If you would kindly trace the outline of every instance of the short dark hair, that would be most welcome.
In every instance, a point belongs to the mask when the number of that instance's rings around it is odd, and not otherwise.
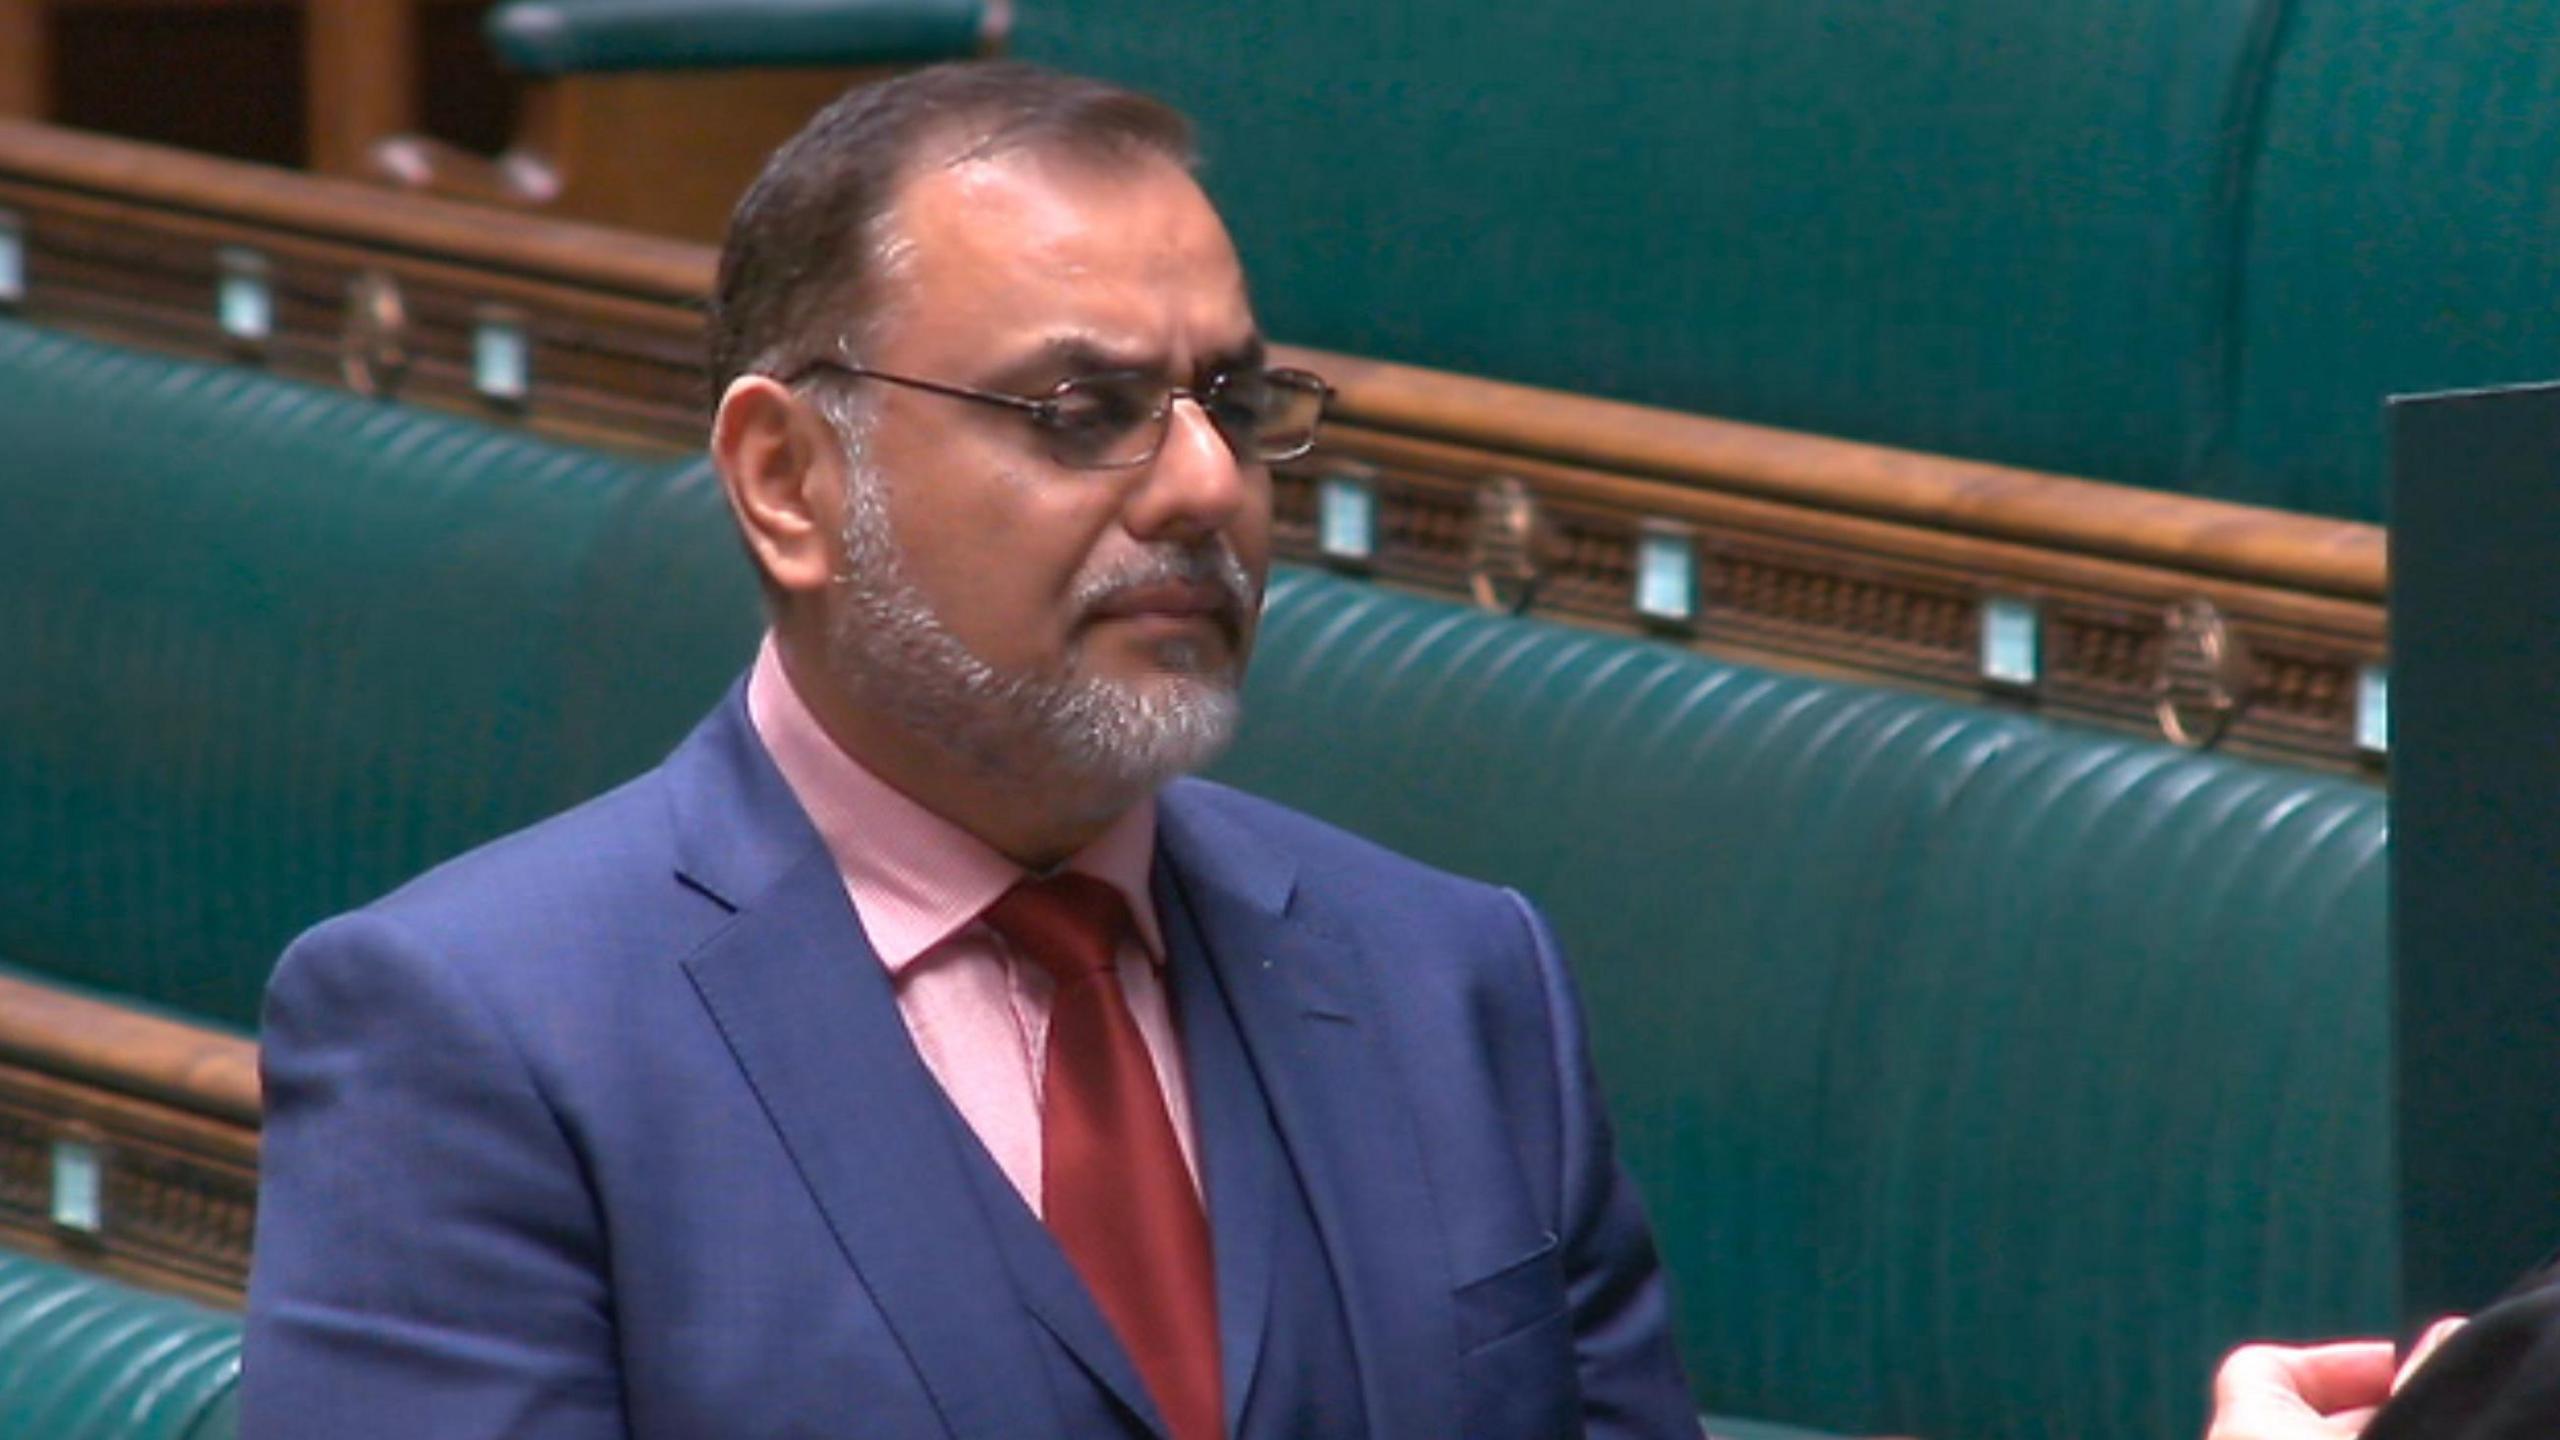
[[[954,158],[1032,148],[1112,163],[1156,156],[1191,171],[1197,164],[1192,125],[1183,115],[1150,96],[1012,60],[942,64],[851,90],[831,103],[774,153],[731,214],[709,317],[707,359],[715,400],[737,376],[781,360],[806,358],[867,318],[878,297],[869,293],[881,247],[880,224],[911,174],[937,149]]]

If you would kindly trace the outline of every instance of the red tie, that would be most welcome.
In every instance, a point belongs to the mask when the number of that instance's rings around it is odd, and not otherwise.
[[[987,919],[1020,953],[1046,968],[1055,979],[1043,1081],[1043,1217],[1129,1353],[1175,1440],[1219,1440],[1222,1427],[1215,1291],[1208,1231],[1146,1046],[1128,1007],[1116,971],[1117,941],[1130,924],[1119,892],[1097,878],[1070,872],[1016,885],[985,912]]]

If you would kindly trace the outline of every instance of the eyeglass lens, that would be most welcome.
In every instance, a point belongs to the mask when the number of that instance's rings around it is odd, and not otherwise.
[[[1237,456],[1260,464],[1296,458],[1312,448],[1325,397],[1323,382],[1303,371],[1246,371],[1218,376],[1198,390],[1176,389],[1155,378],[1133,375],[1088,376],[1066,382],[1051,394],[1043,423],[1052,455],[1059,463],[1078,468],[1117,468],[1146,464],[1158,453],[1168,433],[1172,406],[1177,393],[1196,398]]]

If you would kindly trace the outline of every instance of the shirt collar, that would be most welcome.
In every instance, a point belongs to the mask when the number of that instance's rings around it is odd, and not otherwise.
[[[1030,873],[962,827],[928,809],[875,775],[833,741],[797,692],[768,632],[749,676],[746,699],[751,723],[792,792],[816,827],[842,876],[866,936],[893,976],[976,921],[987,907]],[[1157,818],[1152,795],[1125,813],[1060,867],[1099,877],[1121,893],[1147,955],[1161,964],[1164,948],[1149,888]]]

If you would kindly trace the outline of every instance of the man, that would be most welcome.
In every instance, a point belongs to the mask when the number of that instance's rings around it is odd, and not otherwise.
[[[733,217],[713,319],[714,458],[768,601],[771,633],[742,685],[658,770],[580,809],[468,856],[296,942],[273,979],[264,1031],[268,1123],[243,1399],[248,1436],[1522,1437],[1694,1435],[1648,1231],[1614,1157],[1561,960],[1541,921],[1515,895],[1437,874],[1299,816],[1180,775],[1227,741],[1268,557],[1271,464],[1311,445],[1322,382],[1268,365],[1228,236],[1192,176],[1186,123],[1146,98],[1002,63],[928,71],[845,97],[778,153]]]

